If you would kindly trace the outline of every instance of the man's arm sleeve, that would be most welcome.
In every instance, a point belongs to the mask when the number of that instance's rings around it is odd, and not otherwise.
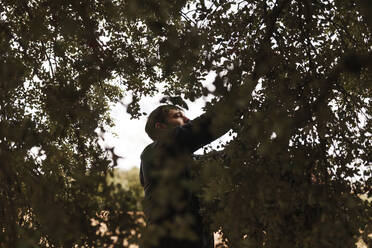
[[[230,125],[218,125],[217,121],[220,121],[216,118],[213,118],[211,113],[206,113],[193,120],[186,124],[175,129],[175,137],[178,144],[190,151],[193,152],[206,145],[218,138],[227,132],[231,127],[231,120],[227,121]]]
[[[206,113],[193,120],[189,123],[176,129],[176,140],[193,152],[218,138],[227,132],[232,128],[236,112],[240,112],[245,109],[248,105],[252,96],[252,92],[255,86],[254,84],[243,84],[231,89],[227,95],[214,104],[211,108],[206,111]]]

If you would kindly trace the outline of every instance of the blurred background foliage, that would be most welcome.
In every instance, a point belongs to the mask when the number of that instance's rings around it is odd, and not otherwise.
[[[227,105],[215,114],[222,118],[236,104],[229,94],[231,88],[242,86],[247,108],[236,111],[233,128],[238,137],[224,147],[224,155],[207,156],[198,172],[201,185],[200,195],[205,205],[205,214],[214,230],[221,230],[229,247],[353,247],[362,232],[365,243],[370,244],[367,224],[371,222],[371,202],[361,199],[360,195],[371,197],[371,124],[372,6],[369,0],[280,0],[214,1],[194,0],[101,0],[80,1],[72,0],[1,0],[0,8],[0,247],[105,247],[115,242],[110,237],[101,235],[90,219],[99,218],[117,235],[116,245],[121,247],[124,239],[136,244],[142,227],[134,211],[139,194],[137,186],[107,183],[108,176],[113,174],[117,158],[112,149],[99,146],[100,134],[97,130],[112,125],[109,114],[109,102],[117,102],[126,94],[132,94],[133,100],[127,109],[134,119],[142,115],[138,102],[144,96],[152,96],[160,90],[167,96],[192,100],[211,93],[216,97],[207,105],[206,110],[220,99],[226,99]],[[204,78],[212,72],[217,74],[213,93],[203,86]],[[100,211],[108,211],[108,215],[102,216]]]
[[[144,198],[144,191],[142,185],[140,184],[139,177],[139,168],[137,167],[132,167],[132,168],[128,170],[118,169],[114,169],[112,176],[109,176],[107,179],[108,184],[112,184],[119,188],[119,189],[123,189],[129,192],[133,195],[132,196],[135,201],[135,205],[131,206],[131,211],[143,211],[142,206],[142,201]]]

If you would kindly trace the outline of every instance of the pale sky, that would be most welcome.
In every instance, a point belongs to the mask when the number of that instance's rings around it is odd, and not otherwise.
[[[144,116],[139,119],[130,119],[130,115],[126,111],[126,107],[122,104],[118,103],[112,107],[111,115],[114,120],[115,126],[105,134],[105,146],[114,147],[114,152],[123,158],[118,160],[118,168],[127,170],[135,166],[140,167],[140,155],[145,147],[152,142],[145,132],[145,124],[148,116]],[[200,98],[194,102],[186,101],[190,110],[185,110],[186,116],[192,120],[203,113],[202,109],[205,105],[206,101],[211,99],[211,96],[206,99]],[[140,104],[141,108],[141,112],[145,112],[148,114],[158,106],[160,105],[159,100],[164,96],[160,94],[153,97],[148,97],[141,99]],[[232,137],[226,134],[210,144],[215,150],[218,144],[223,144],[232,139]],[[211,83],[214,80],[210,76],[204,86],[206,86],[211,90],[213,90]],[[131,99],[128,97],[121,100],[126,104],[130,103]],[[367,167],[361,165],[360,170],[363,175],[362,171],[367,170]],[[195,154],[203,154],[203,149],[199,149]],[[353,180],[359,180],[360,176],[356,176]]]
[[[124,158],[118,160],[118,167],[121,169],[129,169],[135,166],[140,167],[140,157],[141,153],[146,146],[152,142],[145,132],[145,127],[147,116],[144,116],[139,119],[130,119],[130,115],[126,111],[126,107],[122,104],[118,103],[112,107],[111,115],[114,120],[115,126],[108,131],[104,136],[106,145],[110,147],[114,147],[114,153]],[[198,99],[194,102],[186,101],[190,110],[185,110],[186,116],[190,119],[194,119],[203,113],[202,109],[205,105],[206,101],[211,99],[211,97],[203,98]],[[164,96],[160,94],[153,97],[147,97],[140,100],[141,112],[145,112],[148,114],[158,106],[160,105],[159,100]],[[213,91],[213,85],[211,84],[214,78],[214,74],[210,74],[202,85]],[[214,148],[220,143],[231,139],[229,135],[225,135],[218,139],[211,144]],[[130,103],[132,97],[128,96],[121,100],[126,104]],[[201,149],[196,152],[198,154],[202,154],[203,150]]]

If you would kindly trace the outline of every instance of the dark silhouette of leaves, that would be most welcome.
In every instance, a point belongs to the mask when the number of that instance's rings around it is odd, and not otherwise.
[[[353,247],[360,236],[370,245],[371,201],[365,198],[371,197],[371,123],[372,6],[369,0],[267,1],[176,1],[172,0],[128,1],[99,1],[51,0],[15,1],[3,0],[0,9],[0,247],[107,247],[114,243],[117,247],[125,241],[136,243],[144,225],[137,222],[141,215],[132,209],[140,196],[135,191],[107,183],[107,177],[113,170],[117,157],[111,148],[105,149],[98,145],[100,137],[96,128],[113,124],[109,116],[109,102],[119,102],[125,92],[132,92],[133,100],[126,110],[135,118],[142,116],[139,102],[142,97],[163,93],[165,101],[187,108],[184,100],[193,100],[211,93],[216,97],[207,104],[206,111],[220,101],[225,104],[213,114],[229,120],[237,137],[223,147],[223,155],[213,152],[201,160],[196,180],[204,206],[203,213],[214,231],[221,230],[228,247]],[[209,73],[216,73],[215,91],[208,92],[203,83]],[[99,225],[92,225],[92,218],[104,222],[109,231],[106,236],[97,232]],[[117,235],[116,244],[111,237]]]

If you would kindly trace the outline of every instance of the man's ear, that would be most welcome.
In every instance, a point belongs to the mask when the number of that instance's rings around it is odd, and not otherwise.
[[[160,122],[156,122],[155,124],[155,128],[160,129],[165,129],[166,127],[166,125],[165,124]]]

